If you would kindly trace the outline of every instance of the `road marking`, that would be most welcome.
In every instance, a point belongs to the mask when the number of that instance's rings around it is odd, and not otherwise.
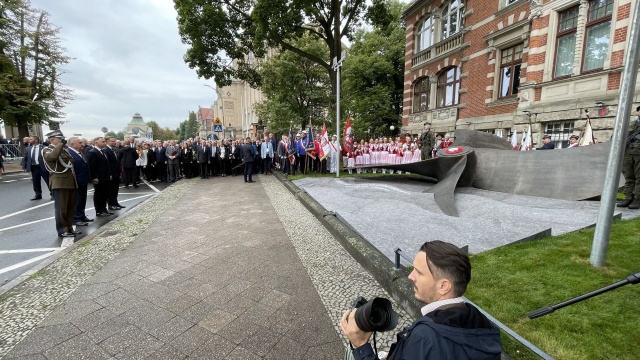
[[[26,226],[45,221],[50,220],[56,218],[54,217],[48,217],[50,218],[41,219],[21,224],[16,225],[9,227],[0,229],[0,233],[4,231],[5,231],[21,227]],[[145,195],[144,195],[120,201],[121,202],[125,202],[134,200],[146,197],[153,195],[154,194],[147,194]],[[93,210],[96,208],[92,207],[91,208],[87,208],[84,210]]]
[[[8,183],[15,182],[18,180],[7,180],[5,181],[1,181],[4,183]]]
[[[58,248],[35,248],[31,249],[26,249],[6,250],[0,250],[0,254],[6,254],[23,253],[38,252],[42,252],[55,251],[60,249]]]
[[[58,250],[27,260],[16,264],[11,266],[0,269],[0,274],[2,274],[11,271],[38,261],[43,260],[55,254]]]
[[[142,181],[149,187],[157,193],[158,193],[162,192],[159,190],[154,186],[150,184],[150,183],[143,179]]]
[[[30,211],[41,207],[46,206],[53,203],[53,201],[50,201],[43,204],[39,205],[23,210],[7,215],[0,217],[0,220],[4,220],[4,219]]]

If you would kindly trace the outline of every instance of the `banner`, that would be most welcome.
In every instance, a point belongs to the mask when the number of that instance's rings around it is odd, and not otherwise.
[[[584,146],[591,145],[595,143],[595,140],[593,136],[593,130],[591,125],[590,118],[587,118],[587,120],[584,131],[582,132],[581,137],[579,141],[579,146]]]
[[[331,146],[329,141],[328,132],[326,126],[327,125],[323,123],[323,128],[320,141],[320,152],[319,156],[321,161],[325,159],[326,157],[330,156]]]
[[[351,118],[347,117],[345,128],[343,135],[343,152],[342,150],[343,155],[345,155],[349,153],[353,153],[354,148],[353,145],[353,138],[351,122]]]

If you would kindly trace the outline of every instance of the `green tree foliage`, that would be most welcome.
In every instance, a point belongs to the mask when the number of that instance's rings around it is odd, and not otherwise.
[[[124,139],[124,133],[122,131],[118,131],[115,136],[116,140],[120,140],[123,141]]]
[[[267,99],[255,108],[263,124],[278,132],[283,131],[291,125],[296,129],[306,128],[310,121],[315,125],[322,125],[324,110],[330,106],[330,78],[325,69],[316,63],[291,51],[284,51],[262,64],[259,72],[263,80],[261,90]],[[320,58],[328,58],[328,52],[323,43],[307,35],[295,41],[294,45]]]
[[[199,76],[207,78],[214,78],[218,86],[229,85],[233,77],[247,80],[253,86],[259,85],[261,81],[252,61],[253,56],[262,57],[268,48],[288,50],[308,59],[323,68],[331,77],[332,93],[335,93],[336,77],[329,60],[341,54],[343,37],[350,38],[368,10],[364,0],[174,0],[178,16],[179,31],[183,42],[190,46],[185,55],[185,61],[191,68],[195,68]],[[320,57],[303,49],[295,42],[305,34],[323,43],[330,56]],[[234,60],[233,66],[225,60],[224,55]]]
[[[152,128],[153,136],[154,139],[163,141],[170,140],[175,140],[179,138],[175,130],[171,130],[169,127],[162,128],[154,121],[148,121],[146,124]]]
[[[49,22],[47,13],[30,7],[26,0],[0,0],[0,118],[8,125],[18,127],[20,137],[28,136],[28,127],[33,124],[46,123],[56,127],[55,119],[63,116],[62,109],[67,101],[71,99],[71,93],[60,81],[61,68],[71,59],[65,55],[65,49],[61,47],[58,36],[59,30]]]
[[[177,136],[181,141],[189,138],[193,138],[198,135],[200,128],[200,124],[198,123],[196,113],[190,110],[188,119],[180,123],[177,133]]]
[[[343,98],[342,103],[346,110],[353,114],[353,125],[355,133],[364,136],[370,128],[369,136],[384,134],[388,134],[390,125],[399,128],[401,124],[402,106],[403,96],[405,32],[401,17],[405,5],[396,0],[388,0],[377,4],[370,13],[372,22],[375,26],[374,30],[367,32],[361,29],[356,33],[354,41],[344,65],[342,90]]]
[[[117,140],[117,133],[116,133],[113,131],[109,131],[105,133],[105,138],[112,137],[116,138]]]

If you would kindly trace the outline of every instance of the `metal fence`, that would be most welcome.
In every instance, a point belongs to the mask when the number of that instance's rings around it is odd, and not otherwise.
[[[20,159],[23,157],[23,153],[21,149],[19,144],[0,144],[0,153],[4,154],[5,158],[8,160],[15,160]]]

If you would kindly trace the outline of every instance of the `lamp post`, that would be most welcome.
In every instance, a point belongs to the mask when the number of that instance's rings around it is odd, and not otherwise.
[[[393,126],[392,124],[389,128],[391,133],[391,137],[393,137],[394,132],[395,128],[394,124]]]
[[[336,71],[336,134],[338,143],[340,143],[339,126],[340,128],[340,70],[345,60],[346,56],[346,52],[343,50],[341,54],[341,58],[339,60],[337,56],[333,59],[332,69]],[[340,166],[337,167],[336,177],[339,177],[340,171]]]

